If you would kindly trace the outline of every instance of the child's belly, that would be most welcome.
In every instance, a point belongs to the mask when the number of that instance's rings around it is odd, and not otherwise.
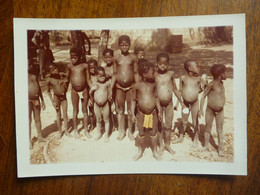
[[[97,105],[102,106],[108,101],[108,94],[106,93],[102,90],[97,90],[96,92],[95,90],[94,96],[94,100]]]
[[[156,107],[156,103],[155,101],[151,101],[147,100],[146,101],[144,100],[142,101],[138,100],[138,109],[144,114],[151,114],[154,110]]]
[[[158,87],[157,90],[159,99],[162,106],[165,106],[169,104],[172,100],[172,90],[168,87]]]
[[[223,110],[225,103],[225,98],[221,97],[210,97],[209,95],[208,100],[208,104],[207,106],[213,110],[213,111],[218,112]]]
[[[131,86],[133,84],[134,80],[133,72],[132,74],[131,74],[127,72],[124,74],[118,74],[117,77],[117,84],[118,82],[120,86],[125,88]]]
[[[29,90],[28,88],[29,92],[29,99],[38,99],[39,97],[40,90],[38,85],[36,84],[29,84]]]
[[[190,103],[196,101],[198,99],[198,95],[199,95],[198,91],[193,89],[188,88],[186,89],[182,89],[182,97],[186,102]]]
[[[86,83],[87,85],[85,77],[75,77],[77,78],[72,78],[71,80],[71,84],[73,89],[78,92],[80,92],[84,90],[85,87],[86,89]]]

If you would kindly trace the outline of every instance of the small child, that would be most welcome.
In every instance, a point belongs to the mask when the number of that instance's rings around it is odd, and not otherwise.
[[[94,103],[93,96],[90,96],[89,99],[88,108],[89,112],[90,124],[89,132],[90,132],[94,129],[95,125],[94,120],[95,122],[94,109]],[[98,65],[98,62],[96,60],[92,59],[91,59],[86,63],[88,63],[89,69],[89,74],[91,82],[91,83],[95,83],[97,80],[95,73],[95,69]],[[90,87],[91,89],[91,86]]]
[[[84,124],[85,132],[84,130],[85,135],[87,138],[91,138],[91,136],[88,131],[88,121],[87,106],[89,97],[88,96],[88,87],[91,83],[89,76],[88,64],[80,62],[80,57],[82,56],[80,48],[76,48],[72,47],[70,51],[71,64],[68,65],[69,74],[70,82],[72,86],[71,91],[71,97],[73,109],[73,118],[74,136],[79,139],[80,137],[77,126],[77,118],[79,106],[79,93],[83,92],[82,93],[83,97],[82,102],[82,108]]]
[[[182,108],[182,120],[183,130],[184,131],[180,132],[180,137],[172,143],[179,143],[183,141],[184,135],[185,132],[188,124],[188,118],[191,111],[192,118],[192,122],[194,127],[194,133],[193,146],[197,147],[198,143],[198,119],[199,103],[198,99],[199,93],[201,93],[203,89],[202,88],[202,80],[200,74],[200,70],[199,65],[196,61],[192,60],[186,60],[184,64],[184,69],[186,70],[187,74],[183,76],[181,76],[179,90],[182,96],[183,102],[186,108]]]
[[[54,107],[57,114],[57,124],[59,132],[60,137],[60,139],[62,135],[61,120],[61,106],[62,108],[64,121],[65,135],[69,137],[73,137],[69,134],[68,129],[68,125],[67,106],[67,100],[66,95],[68,87],[69,81],[66,77],[65,73],[59,72],[57,67],[54,65],[50,65],[49,68],[50,72],[50,76],[47,79],[47,92],[50,99]],[[51,89],[53,90],[53,94],[52,96]]]
[[[216,64],[212,66],[210,71],[214,79],[206,88],[201,98],[201,101],[199,113],[199,117],[203,116],[203,107],[205,100],[206,97],[208,97],[208,101],[207,106],[205,118],[206,123],[205,138],[205,145],[203,149],[204,150],[208,150],[209,146],[209,142],[212,126],[212,124],[215,117],[216,123],[216,127],[218,135],[218,155],[220,156],[224,156],[223,149],[223,128],[224,116],[225,94],[225,89],[223,84],[223,80],[226,80],[226,68],[224,65],[220,64]]]
[[[141,47],[135,47],[134,52],[136,56],[137,62],[141,59],[144,59],[145,57],[145,50]]]
[[[101,129],[102,115],[105,125],[105,142],[109,142],[109,128],[110,124],[109,119],[109,113],[110,113],[108,100],[109,100],[111,96],[111,92],[110,88],[111,88],[110,82],[106,79],[106,75],[105,71],[103,67],[98,66],[95,68],[95,72],[97,77],[97,82],[93,84],[90,90],[90,96],[91,96],[93,92],[94,96],[94,112],[96,117],[97,125],[97,130],[98,134],[96,138],[95,139],[96,141],[101,138],[102,134],[101,133]]]
[[[112,79],[113,73],[113,63],[114,51],[111,49],[105,49],[103,52],[103,59],[105,63],[105,67],[104,67],[106,74],[109,79]]]
[[[138,80],[137,69],[138,69],[135,57],[134,55],[129,53],[130,46],[131,42],[129,36],[123,35],[119,37],[118,41],[121,52],[119,55],[115,56],[115,62],[113,66],[113,74],[112,78],[111,91],[116,86],[116,94],[115,98],[117,117],[119,133],[118,140],[122,140],[126,135],[125,124],[125,118],[124,114],[125,108],[125,101],[127,102],[128,122],[128,137],[132,140],[134,140],[133,131],[132,133],[133,125],[131,109],[132,86]]]
[[[29,100],[29,133],[30,145],[30,149],[34,148],[32,143],[31,136],[31,129],[32,113],[33,113],[38,136],[38,141],[46,141],[46,138],[43,138],[41,130],[41,119],[40,115],[41,109],[45,110],[45,103],[42,94],[38,79],[39,71],[39,65],[35,63],[37,62],[35,60],[31,59],[29,60],[28,75],[28,80]]]
[[[138,148],[138,155],[134,156],[134,160],[137,160],[142,157],[145,147],[145,140],[146,130],[151,142],[152,146],[151,148],[153,153],[153,157],[158,160],[162,159],[161,158],[157,151],[158,139],[157,140],[158,120],[158,115],[160,121],[162,117],[161,118],[160,112],[161,114],[159,100],[157,96],[157,92],[155,83],[154,72],[154,67],[149,61],[145,61],[139,65],[138,71],[142,79],[136,83],[133,87],[132,105],[132,115],[133,121],[137,123],[138,130],[138,134],[136,138],[136,144]],[[137,112],[136,119],[134,113],[136,105],[136,102],[138,102],[137,107]]]
[[[159,53],[156,58],[157,62],[158,70],[155,74],[155,79],[158,95],[159,100],[162,108],[162,112],[164,112],[165,116],[165,124],[162,120],[161,126],[162,130],[159,141],[160,149],[159,153],[162,154],[162,153],[164,149],[162,137],[163,138],[165,134],[164,144],[165,142],[165,148],[169,153],[173,155],[175,153],[170,146],[171,136],[172,123],[173,117],[173,111],[172,92],[173,92],[181,103],[182,107],[185,107],[182,101],[180,92],[178,90],[176,86],[174,75],[174,72],[168,70],[169,62],[169,55],[166,53]],[[163,113],[160,114],[163,116]]]

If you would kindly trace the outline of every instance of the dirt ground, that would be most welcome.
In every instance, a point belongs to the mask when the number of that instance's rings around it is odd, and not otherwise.
[[[134,141],[130,141],[127,136],[121,141],[116,140],[118,131],[111,132],[109,143],[105,143],[103,136],[99,141],[94,141],[96,134],[95,128],[91,133],[92,137],[91,139],[86,138],[83,133],[83,116],[81,112],[79,114],[79,125],[81,139],[70,138],[64,135],[59,139],[56,121],[56,113],[47,95],[44,80],[39,83],[42,87],[44,99],[46,104],[46,110],[41,112],[42,128],[43,135],[48,138],[48,142],[38,142],[36,136],[36,130],[33,121],[32,126],[33,147],[31,154],[30,162],[33,164],[56,163],[87,162],[110,162],[115,161],[119,162],[128,161],[132,161],[133,157],[137,152],[137,148]],[[170,54],[170,59],[171,69],[176,73],[176,83],[178,87],[180,75],[184,74],[183,63],[186,59],[191,58],[196,59],[200,64],[202,73],[207,73],[209,82],[212,78],[209,74],[210,66],[214,63],[224,63],[228,68],[228,78],[224,81],[226,100],[224,111],[224,141],[223,146],[225,157],[219,157],[217,151],[217,136],[215,122],[213,123],[211,144],[210,145],[210,150],[206,152],[201,152],[200,150],[203,143],[203,132],[205,128],[205,122],[204,117],[199,120],[201,133],[199,147],[197,148],[192,147],[193,129],[188,130],[182,143],[170,145],[177,152],[172,156],[165,150],[162,156],[162,161],[177,161],[181,162],[188,161],[196,162],[200,161],[213,162],[233,162],[234,158],[233,100],[233,49],[232,45],[220,45],[222,46],[207,47],[197,46],[192,48],[184,49],[182,53],[176,54]],[[177,138],[181,124],[181,110],[179,106],[178,111],[174,111],[174,127],[172,131],[172,141]],[[68,50],[60,48],[53,50],[56,63],[69,61]],[[70,96],[70,86],[67,94],[68,104],[69,130],[73,136],[72,127],[72,106]],[[156,161],[152,155],[151,149],[147,148],[144,153],[143,157],[138,161]],[[146,56],[149,60],[154,62],[156,52],[147,52]],[[95,48],[91,51],[96,54]],[[174,97],[174,105],[176,101],[176,97]],[[135,130],[135,135],[138,133]],[[191,122],[191,118],[188,120]]]

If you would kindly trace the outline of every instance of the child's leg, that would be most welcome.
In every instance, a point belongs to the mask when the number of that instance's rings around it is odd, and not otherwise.
[[[132,89],[130,89],[130,90],[126,92],[127,109],[128,115],[128,138],[129,136],[130,140],[134,140],[135,139],[133,135],[133,123],[132,118],[131,105],[132,93]]]
[[[163,138],[164,134],[163,126],[159,121],[158,128],[158,133],[157,131],[158,139],[159,151],[157,152],[161,155],[162,155],[164,151],[164,142]]]
[[[76,138],[80,138],[80,137],[77,126],[77,122],[78,118],[77,118],[79,110],[79,96],[77,92],[72,88],[71,91],[71,97],[73,109],[73,120],[74,136]]]
[[[224,115],[224,110],[223,110],[217,114],[216,117],[216,125],[218,136],[218,152],[219,156],[224,156],[223,149],[223,131]]]
[[[105,142],[109,142],[109,137],[108,139],[109,135],[110,121],[109,119],[110,119],[109,115],[110,113],[109,104],[108,102],[104,105],[103,110],[103,117],[105,125]]]
[[[198,125],[199,125],[198,122],[198,116],[199,106],[199,102],[197,99],[197,101],[193,103],[191,109],[192,121],[194,128],[194,135],[193,146],[195,146],[195,148],[198,144],[198,136],[199,134],[198,130],[199,132]]]
[[[89,111],[90,126],[89,131],[90,132],[93,130],[95,125],[94,124],[94,109],[93,105],[88,107]]]
[[[68,129],[68,123],[67,108],[67,100],[66,99],[61,102],[61,103],[63,115],[64,123],[65,135],[69,137],[73,137],[69,134]]]
[[[125,99],[126,97],[125,92],[120,89],[117,89],[116,92],[116,110],[117,114],[118,126],[119,136],[117,138],[118,140],[122,140],[125,136],[125,118],[124,114],[125,108]]]
[[[91,138],[92,136],[89,134],[88,129],[88,118],[87,109],[89,95],[88,97],[88,91],[86,87],[83,91],[83,95],[82,110],[83,114],[84,130],[85,128],[84,133],[87,138]]]
[[[209,146],[209,142],[211,133],[212,125],[214,118],[214,113],[211,109],[207,107],[205,117],[206,127],[204,135],[205,143],[204,148],[203,146],[203,151],[204,151],[208,150]]]
[[[57,121],[56,121],[59,132],[59,133],[60,139],[62,135],[61,120],[61,111],[60,107],[61,103],[59,99],[55,97],[54,96],[55,106],[56,104],[55,110],[57,115],[56,118]]]
[[[95,103],[94,104],[94,112],[96,116],[96,123],[97,123],[96,127],[97,133],[97,137],[95,139],[96,141],[101,138],[101,130],[102,114],[102,108],[100,107]]]
[[[151,132],[149,133],[151,141],[152,147],[153,157],[157,160],[161,160],[161,156],[159,154],[157,150],[158,142],[158,135],[157,137],[158,129],[158,118],[156,113],[154,114],[153,115],[153,128]]]
[[[30,143],[29,141],[30,145],[30,149],[34,148],[33,147],[31,137],[31,124],[32,118],[33,106],[31,102],[29,102],[29,139]]]
[[[41,106],[39,103],[37,106],[33,105],[33,109],[35,124],[37,130],[38,138],[39,141],[47,141],[47,139],[42,137],[41,130],[41,121],[40,116]]]
[[[165,110],[165,126],[164,130],[165,134],[165,148],[169,153],[173,155],[174,153],[175,155],[175,151],[170,147],[171,135],[172,124],[173,116],[173,105],[171,101],[166,107]]]
[[[145,138],[145,134],[143,126],[144,121],[144,117],[141,113],[137,112],[136,118],[137,128],[139,132],[136,138],[136,142],[135,140],[136,145],[138,148],[138,153],[133,157],[133,161],[134,159],[135,161],[141,158],[143,154],[145,148],[144,145]]]

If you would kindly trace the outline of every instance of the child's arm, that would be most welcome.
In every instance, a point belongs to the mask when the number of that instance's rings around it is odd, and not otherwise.
[[[179,86],[179,91],[181,97],[182,87],[182,77],[180,77]],[[179,105],[179,100],[177,100],[175,107],[174,105],[174,110],[177,110]]]
[[[136,84],[140,79],[139,80],[138,69],[138,65],[135,57],[134,60],[135,58],[134,63],[134,79]]]
[[[113,65],[113,74],[111,80],[111,94],[112,92],[112,91],[114,87],[116,82],[117,68],[116,69],[117,62],[114,62]]]
[[[206,96],[207,96],[212,89],[212,82],[210,83],[209,84],[205,89],[200,101],[200,107],[198,115],[200,117],[204,115],[203,110],[203,108]]]
[[[112,101],[112,91],[110,81],[107,81],[108,85],[107,83],[108,97],[108,99],[111,103]]]
[[[177,104],[180,102],[183,109],[185,106],[182,100],[180,91],[177,89],[175,81],[173,74],[172,75],[171,79],[172,77],[172,83],[173,91],[178,100],[177,101],[176,105],[179,106]],[[177,110],[177,107],[175,105],[174,110],[175,108],[175,106]]]
[[[158,111],[158,117],[159,121],[161,121],[162,123],[163,115],[161,106],[158,96],[157,88],[155,86],[154,95],[154,96],[156,100],[156,107]]]
[[[41,100],[42,105],[41,103],[42,107],[42,108],[44,111],[46,107],[45,104],[42,93],[41,88],[39,84],[38,78],[37,81],[39,88],[39,96]]]
[[[87,68],[85,69],[86,73],[87,84],[89,87],[90,89],[92,85],[93,84],[91,79],[90,76],[89,72],[89,68],[88,64],[84,64],[84,66]]]
[[[200,90],[199,93],[201,93],[204,89],[205,91],[205,89],[207,86],[208,85],[207,76],[208,75],[204,74],[201,76],[200,86]]]
[[[136,121],[135,113],[136,101],[136,92],[137,94],[136,86],[137,88],[136,84],[135,84],[132,89],[132,94],[131,103],[131,107],[132,119],[135,124]]]

